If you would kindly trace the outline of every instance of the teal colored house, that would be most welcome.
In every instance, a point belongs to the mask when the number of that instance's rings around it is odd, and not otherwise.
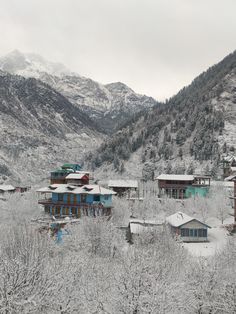
[[[188,186],[186,189],[185,194],[185,198],[196,197],[206,197],[209,192],[209,186]]]
[[[165,196],[171,198],[182,199],[199,196],[201,197],[205,197],[209,191],[211,178],[209,176],[191,175],[186,175],[166,174],[162,174],[157,177],[159,190],[159,197]]]
[[[62,167],[51,172],[50,179],[50,183],[53,184],[63,184],[67,183],[66,180],[66,176],[70,174],[70,173],[74,173],[81,170],[83,168],[78,164],[73,164],[67,163],[60,166]]]
[[[101,215],[110,215],[112,206],[112,195],[116,194],[114,191],[106,189],[98,185],[94,185],[74,186],[66,184],[53,184],[48,187],[40,189],[37,191],[40,195],[44,195],[44,198],[39,200],[38,203],[44,206],[45,212],[56,217],[72,216],[79,217],[82,215],[96,216]]]
[[[76,164],[66,163],[62,165],[61,168],[64,169],[72,169],[74,172],[79,171],[82,169],[82,166],[78,164]]]

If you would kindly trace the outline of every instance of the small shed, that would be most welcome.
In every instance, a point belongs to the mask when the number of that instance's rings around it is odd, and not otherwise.
[[[146,219],[148,220],[142,219],[133,218],[129,220],[128,231],[127,237],[130,243],[131,241],[132,243],[134,236],[135,236],[146,233],[151,233],[163,231],[164,222],[151,219]]]
[[[129,198],[132,191],[137,192],[138,190],[138,181],[136,180],[109,180],[108,185],[109,188],[116,192],[118,196],[122,196],[127,193]]]
[[[16,189],[16,188],[11,185],[0,185],[0,194],[10,193],[14,193]]]
[[[178,212],[166,218],[166,222],[169,224],[174,235],[180,237],[182,241],[187,242],[207,242],[208,240],[208,228],[212,228],[199,220],[191,217],[182,212]]]

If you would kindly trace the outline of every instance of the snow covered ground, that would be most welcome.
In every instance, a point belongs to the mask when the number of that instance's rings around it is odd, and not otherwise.
[[[201,243],[183,243],[183,246],[188,249],[191,254],[197,256],[202,256],[204,257],[211,256],[223,249],[226,246],[228,237],[227,232],[224,228],[220,227],[215,227],[213,228],[208,230],[208,236],[209,242]]]
[[[212,228],[208,230],[208,238],[209,242],[201,243],[183,243],[183,245],[192,255],[205,257],[214,255],[216,253],[222,250],[226,245],[229,238],[229,235],[226,229],[221,225],[220,226],[219,220],[215,218],[210,218],[207,222]],[[233,217],[229,217],[225,220],[224,225],[233,223]]]

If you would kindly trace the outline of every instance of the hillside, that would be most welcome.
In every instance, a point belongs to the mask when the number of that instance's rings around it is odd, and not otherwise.
[[[49,86],[36,79],[32,78],[27,79],[23,77],[10,74],[0,71],[0,124],[1,128],[0,137],[1,142],[0,153],[0,159],[1,181],[11,178],[29,184],[35,181],[38,181],[48,175],[48,171],[52,168],[65,161],[78,162],[82,159],[85,152],[100,143],[103,137],[97,126],[88,116],[73,105],[63,96]]]
[[[197,77],[188,87],[184,87],[179,93],[160,106],[152,109],[144,115],[138,115],[127,123],[124,128],[103,144],[94,155],[90,154],[91,167],[100,169],[96,171],[115,171],[119,173],[126,172],[129,176],[150,177],[161,172],[185,172],[189,173],[200,170],[210,172],[213,176],[219,168],[219,162],[222,151],[233,153],[236,148],[236,51]]]
[[[153,98],[135,93],[133,90],[124,84],[119,82],[103,85],[89,78],[84,77],[70,71],[63,65],[56,63],[50,62],[35,54],[24,54],[16,50],[0,58],[0,69],[9,73],[21,75],[25,77],[33,77],[39,79],[52,87],[67,98],[73,104],[88,115],[91,119],[97,123],[104,132],[109,134],[113,133],[124,123],[136,113],[149,109],[158,104]]]

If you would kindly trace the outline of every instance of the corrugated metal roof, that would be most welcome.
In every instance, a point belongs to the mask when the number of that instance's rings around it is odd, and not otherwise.
[[[155,179],[160,180],[165,180],[182,181],[192,181],[194,180],[194,176],[192,175],[184,175],[168,174],[162,174]]]
[[[117,187],[134,188],[138,188],[138,181],[136,180],[109,180],[108,185],[108,187]]]

